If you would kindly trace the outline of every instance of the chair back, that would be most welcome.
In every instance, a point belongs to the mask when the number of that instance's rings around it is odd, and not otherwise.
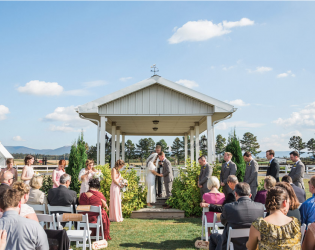
[[[50,223],[50,229],[56,230],[55,214],[50,215],[44,214],[37,214],[37,219],[38,217],[39,222]]]
[[[306,225],[304,222],[301,226],[301,242],[300,242],[302,245],[304,237],[306,229]]]
[[[245,237],[249,237],[249,234],[250,228],[236,229],[232,229],[230,226],[229,228],[227,244],[227,250],[229,250],[232,237],[233,238],[238,238]]]
[[[37,212],[43,212],[43,214],[46,214],[46,211],[45,204],[35,204],[37,205],[33,204],[26,204],[28,205],[34,209],[36,213]]]
[[[73,205],[67,206],[52,206],[48,204],[48,210],[49,214],[53,213],[54,212],[58,212],[73,213]]]

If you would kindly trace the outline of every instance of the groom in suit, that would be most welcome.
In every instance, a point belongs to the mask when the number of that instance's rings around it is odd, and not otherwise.
[[[165,158],[165,154],[163,151],[158,154],[159,160],[161,163],[162,161],[163,172],[162,172],[164,180],[164,184],[166,195],[167,200],[171,195],[173,180],[173,173],[172,166],[169,160]],[[171,208],[168,206],[164,208]]]
[[[266,151],[266,157],[269,161],[269,162],[266,175],[267,176],[269,175],[274,177],[278,183],[279,181],[279,175],[280,167],[279,163],[274,157],[275,153],[274,150],[270,149],[271,150]]]

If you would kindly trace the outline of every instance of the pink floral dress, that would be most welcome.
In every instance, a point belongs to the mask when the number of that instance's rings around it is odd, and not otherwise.
[[[61,170],[58,169],[60,168],[57,168],[54,170],[55,174],[55,182],[59,183],[57,184],[60,185],[60,178],[64,173],[65,175],[65,171]],[[57,188],[58,187],[54,182],[53,187],[53,188]]]

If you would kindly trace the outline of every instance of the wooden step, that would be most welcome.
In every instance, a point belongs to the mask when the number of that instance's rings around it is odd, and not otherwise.
[[[131,215],[131,218],[140,219],[171,219],[184,218],[185,216],[185,212],[181,210],[177,209],[172,209],[174,208],[169,209],[165,209],[156,207],[157,208],[144,208],[137,211],[133,211]]]

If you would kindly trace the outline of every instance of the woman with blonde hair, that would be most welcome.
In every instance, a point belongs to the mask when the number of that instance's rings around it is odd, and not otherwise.
[[[156,167],[156,163],[158,159],[158,156],[157,155],[153,162],[151,160],[148,164],[146,176],[146,184],[148,189],[147,194],[147,207],[155,207],[150,204],[151,203],[155,203],[156,201],[156,195],[155,180],[155,176],[163,177],[163,175],[156,172],[157,168]]]
[[[43,184],[43,177],[41,176],[33,176],[33,177],[30,181],[30,186],[31,188],[29,194],[29,198],[26,204],[35,205],[40,205],[45,204],[46,209],[47,211],[47,204],[48,204],[46,195],[45,194],[45,193],[40,190]],[[41,211],[36,211],[36,213],[40,214],[44,213]]]
[[[10,158],[12,159],[7,159],[6,161],[7,167],[2,169],[1,170],[1,174],[0,172],[1,177],[0,178],[2,182],[3,180],[4,173],[8,171],[12,173],[13,175],[13,181],[11,185],[16,181],[17,181],[18,176],[17,171],[14,167],[13,169],[14,159]]]
[[[266,197],[268,190],[276,185],[276,179],[272,176],[268,175],[270,176],[266,176],[264,180],[264,190],[258,191],[257,193],[254,201],[257,202],[261,203],[265,205]]]
[[[221,193],[217,190],[220,188],[220,184],[219,180],[216,176],[212,176],[208,179],[207,184],[207,188],[211,191],[209,192],[204,194],[202,198],[202,202],[205,203],[217,205],[221,205],[223,204],[225,200],[225,196],[224,193]],[[213,221],[214,212],[207,212],[206,214],[208,223],[212,223]]]
[[[125,164],[126,163],[122,160],[117,160],[114,168],[112,168],[111,172],[112,182],[110,188],[110,201],[109,216],[109,220],[115,222],[121,222],[123,221],[121,204],[121,194],[120,189],[124,187],[120,182],[123,179],[119,171]]]
[[[78,178],[81,183],[80,194],[87,192],[89,189],[89,184],[88,186],[89,181],[93,178],[94,173],[98,172],[94,167],[94,160],[87,159],[85,164],[86,166],[86,168],[84,168],[79,172],[79,176]]]
[[[63,159],[61,160],[60,160],[57,168],[53,170],[52,178],[53,184],[53,188],[55,188],[59,187],[60,183],[60,178],[65,172],[66,161]]]
[[[35,212],[33,208],[26,204],[27,200],[28,202],[30,189],[29,185],[23,182],[16,182],[12,185],[12,189],[14,189],[21,193],[22,200],[21,198],[21,203],[20,216],[37,221],[38,223],[38,219]]]

